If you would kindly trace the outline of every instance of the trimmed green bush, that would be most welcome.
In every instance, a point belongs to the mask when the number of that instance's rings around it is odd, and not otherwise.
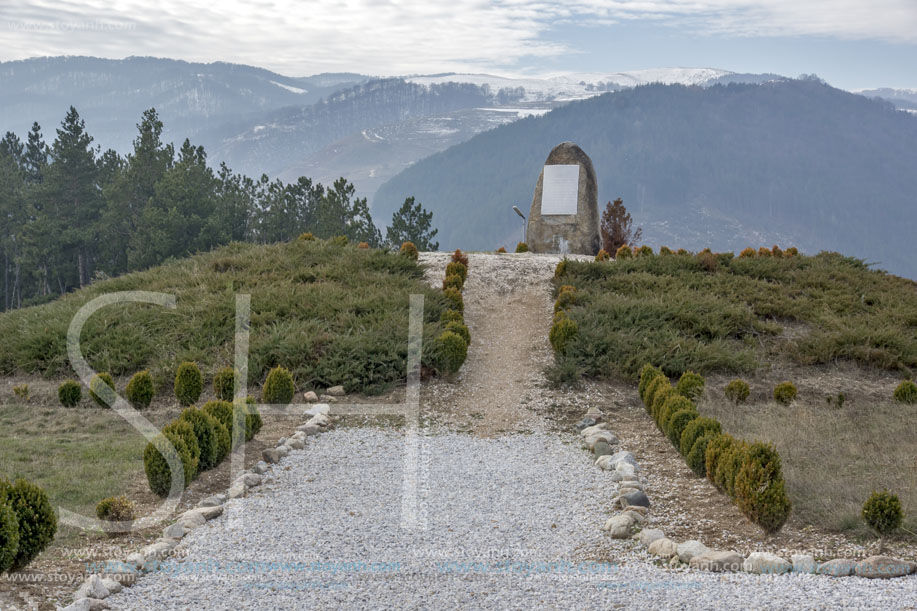
[[[683,410],[696,410],[695,404],[685,397],[677,393],[669,385],[669,391],[664,390],[657,392],[656,396],[661,402],[654,402],[653,411],[653,415],[660,430],[667,433],[669,424],[672,416],[676,413]]]
[[[642,368],[639,374],[639,378],[638,393],[641,400],[645,402],[645,394],[650,382],[656,378],[664,375],[661,369],[647,363]]]
[[[643,245],[636,251],[635,255],[637,256],[644,257],[653,256],[653,251],[651,247],[647,245]]]
[[[675,388],[677,393],[693,401],[700,397],[703,392],[705,384],[704,378],[695,372],[689,371],[685,371],[680,378]]]
[[[215,395],[218,399],[226,401],[232,401],[234,397],[235,373],[232,367],[224,367],[215,374],[213,381],[213,387]]]
[[[458,290],[454,288],[445,288],[443,293],[450,303],[450,308],[462,313],[464,312],[464,303],[462,293]]]
[[[566,285],[561,287],[554,305],[554,313],[567,308],[567,307],[576,303],[577,297],[575,288],[571,286]]]
[[[469,262],[468,258],[460,249],[456,249],[451,256],[451,263],[458,263],[462,265],[467,269]]]
[[[144,466],[151,491],[161,497],[168,497],[171,487],[171,471],[166,458],[174,451],[183,468],[183,489],[188,486],[196,470],[196,465],[193,465],[188,447],[183,438],[174,431],[164,431],[148,443],[144,451]]]
[[[222,400],[214,400],[206,403],[202,406],[201,410],[213,417],[219,422],[231,433],[233,426],[233,403]]]
[[[710,432],[697,438],[689,451],[685,456],[686,462],[691,469],[698,477],[703,478],[707,476],[706,465],[706,452],[711,441],[715,438],[717,434]]]
[[[567,259],[563,259],[556,265],[554,273],[554,278],[559,279],[563,277],[567,272]]]
[[[735,479],[739,470],[745,462],[745,456],[749,448],[749,444],[742,440],[735,440],[728,450],[724,451],[718,463],[715,478],[715,482],[718,487],[723,490],[731,497],[735,498]]]
[[[576,322],[564,316],[554,322],[549,333],[549,339],[552,346],[557,353],[564,354],[568,343],[578,334],[578,327]]]
[[[665,246],[661,246],[660,249],[659,253],[662,257],[663,256],[673,255],[674,253],[669,247]]]
[[[735,478],[734,491],[736,503],[745,516],[769,533],[778,532],[788,519],[792,505],[785,491],[785,485],[781,470],[781,459],[772,445],[756,441],[748,448],[744,461]]]
[[[609,253],[603,249],[600,249],[595,257],[595,262],[604,262],[610,260],[611,257]]]
[[[683,432],[691,422],[700,417],[696,409],[683,409],[674,413],[669,419],[666,432],[669,439],[672,444],[676,449],[680,449],[680,440]]]
[[[58,390],[58,397],[61,404],[65,407],[74,407],[79,404],[82,398],[82,387],[77,381],[71,380],[67,380],[60,384]]]
[[[13,483],[0,479],[0,498],[6,497],[6,504],[15,512],[18,525],[18,548],[12,564],[13,569],[22,569],[51,543],[57,531],[57,517],[45,491],[37,485],[24,479],[18,479]]]
[[[750,394],[750,387],[746,381],[739,379],[734,379],[725,386],[724,391],[726,398],[733,403],[737,405],[746,401]]]
[[[455,321],[447,323],[445,328],[447,331],[451,331],[458,334],[464,339],[466,344],[470,345],[470,333],[466,325]]]
[[[16,513],[10,505],[4,494],[0,492],[0,574],[10,569],[13,565],[18,553],[19,545],[19,528],[18,519]]]
[[[200,471],[201,449],[192,425],[188,422],[177,419],[172,421],[163,428],[161,431],[174,433],[184,441],[188,451],[189,459],[189,463],[185,466],[186,473],[190,473],[190,478],[188,478],[188,484]]]
[[[775,386],[773,394],[775,401],[783,405],[789,405],[797,397],[797,390],[795,386],[792,382],[786,381]]]
[[[522,253],[527,252],[530,250],[525,242],[519,242],[516,247],[515,252],[518,253]]]
[[[862,516],[869,527],[881,536],[886,536],[899,528],[903,520],[903,512],[899,497],[884,490],[880,492],[873,492],[864,504],[862,510]]]
[[[114,404],[115,398],[115,385],[112,376],[106,372],[102,372],[93,376],[90,382],[89,392],[90,396],[99,406],[104,408]],[[105,386],[109,387],[106,390]]]
[[[647,386],[643,397],[644,403],[647,409],[648,413],[652,414],[652,407],[655,395],[656,392],[665,387],[672,388],[670,382],[666,376],[663,375],[657,376],[650,380]]]
[[[295,389],[292,375],[288,370],[281,366],[277,366],[270,370],[264,384],[262,391],[262,403],[269,404],[287,405],[292,401],[295,394]]]
[[[349,241],[347,237],[342,235],[331,237],[328,241],[328,243],[333,246],[343,247],[348,245]]]
[[[705,470],[708,480],[718,486],[716,479],[716,475],[720,462],[727,452],[731,451],[735,441],[730,434],[722,433],[713,437],[706,447],[705,458]]]
[[[175,394],[182,406],[186,407],[191,405],[199,399],[203,389],[203,377],[200,369],[195,362],[183,362],[178,367],[175,378],[174,389]]]
[[[453,261],[447,264],[445,271],[445,276],[453,275],[457,275],[461,277],[463,284],[467,279],[467,256],[465,259],[465,263],[453,260]]]
[[[247,396],[244,407],[245,411],[246,437],[246,441],[252,440],[261,429],[263,425],[263,421],[261,416],[257,409],[254,397]]]
[[[463,285],[464,281],[462,277],[457,274],[449,274],[451,275],[446,275],[442,283],[442,289],[455,289],[460,291],[463,289]]]
[[[446,330],[437,339],[440,356],[441,369],[444,373],[453,374],[459,370],[467,357],[467,349],[468,345],[462,336],[452,331]]]
[[[635,258],[633,252],[629,245],[625,244],[618,248],[615,254],[615,260],[623,260]]]
[[[127,399],[135,408],[140,409],[148,408],[154,395],[154,388],[152,376],[148,370],[144,370],[134,374],[129,381],[126,387],[125,392]]]
[[[909,380],[904,380],[896,388],[894,392],[894,399],[899,402],[907,404],[913,404],[917,403],[917,384]]]
[[[456,322],[464,324],[464,319],[462,313],[456,310],[451,309],[447,309],[442,312],[440,318],[441,322],[445,324],[452,322]]]
[[[99,520],[121,522],[132,522],[135,518],[135,504],[125,496],[119,496],[117,497],[108,497],[100,501],[96,506],[96,514]]]
[[[316,239],[314,235],[310,232],[306,232],[299,235],[298,238],[301,241],[313,241]]]
[[[199,467],[201,471],[213,468],[221,461],[217,427],[218,421],[198,408],[191,406],[182,411],[179,417],[180,421],[188,423],[192,427],[200,452],[200,460]]]
[[[412,260],[417,261],[419,257],[419,253],[417,248],[412,242],[408,241],[402,244],[399,250],[399,254],[406,256]]]
[[[722,430],[720,423],[713,418],[699,417],[692,421],[686,426],[681,435],[679,448],[682,455],[687,457],[697,440],[701,437],[709,433],[720,434]]]

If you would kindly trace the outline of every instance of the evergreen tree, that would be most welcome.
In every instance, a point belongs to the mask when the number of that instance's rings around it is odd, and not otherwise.
[[[40,126],[37,122],[33,122],[26,144],[21,166],[26,175],[27,182],[36,183],[41,183],[43,179],[43,174],[46,168],[48,162],[49,150],[43,139]]]
[[[342,235],[346,236],[350,241],[361,242],[366,242],[371,246],[378,246],[381,242],[381,233],[373,223],[366,198],[353,200],[356,188],[343,177],[335,181],[332,188],[326,190],[319,204],[315,214],[313,232],[317,237],[326,238]]]
[[[26,221],[23,178],[19,166],[9,148],[0,147],[0,222],[0,247],[4,267],[3,276],[3,308],[8,310],[21,304],[21,290],[20,277],[21,263],[19,259],[21,252],[21,232]],[[4,142],[9,142],[5,137]]]
[[[633,227],[632,219],[623,204],[623,200],[619,198],[613,202],[608,202],[601,216],[600,231],[604,250],[613,256],[621,246],[626,245],[634,246],[642,238],[642,229]]]
[[[16,165],[18,169],[21,165],[24,151],[24,147],[19,138],[15,133],[8,131],[0,142],[0,154],[7,154],[13,161]]]
[[[407,241],[413,242],[418,249],[424,251],[434,251],[438,249],[439,243],[433,241],[439,229],[432,228],[432,221],[433,213],[425,210],[418,201],[415,205],[415,197],[408,197],[401,208],[393,214],[391,226],[387,228],[386,237],[388,244],[394,248],[400,247],[401,244]]]

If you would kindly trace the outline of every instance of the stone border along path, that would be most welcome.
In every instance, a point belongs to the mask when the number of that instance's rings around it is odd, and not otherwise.
[[[644,500],[653,476],[643,472],[630,455],[609,452],[618,442],[605,423],[588,434],[547,433],[470,436],[444,428],[424,431],[421,460],[427,470],[427,480],[420,490],[429,521],[427,528],[407,533],[399,524],[404,444],[402,431],[370,428],[337,429],[298,444],[330,424],[325,406],[313,406],[316,415],[289,439],[264,454],[276,464],[259,463],[250,475],[261,475],[261,486],[245,476],[234,482],[235,498],[211,497],[200,504],[220,507],[184,519],[164,530],[164,540],[183,534],[171,548],[174,564],[151,573],[104,599],[84,598],[71,609],[211,609],[416,608],[571,608],[645,605],[651,608],[915,608],[917,579],[883,581],[860,579],[834,580],[806,573],[755,575],[740,572],[714,574],[683,567],[673,570],[658,567],[659,559],[633,540],[599,534],[604,521],[613,536],[621,526],[604,518],[611,503],[621,504],[636,526],[653,522],[648,508],[634,507],[625,499]],[[472,255],[472,267],[506,257],[495,266],[536,264],[542,277],[543,310],[550,313],[549,275],[544,255]],[[587,436],[605,467],[597,469],[578,447]],[[102,573],[83,584],[87,594],[101,594],[109,574]],[[583,562],[585,551],[599,544],[611,563]],[[699,551],[699,542],[672,543],[675,557]],[[469,290],[465,311],[473,328],[478,295]],[[646,528],[635,536],[645,541],[663,533]],[[587,414],[595,423],[602,415],[592,408]],[[152,560],[162,550],[144,548]],[[243,570],[219,571],[227,563]],[[510,284],[527,282],[510,276]],[[459,379],[458,386],[475,380]]]

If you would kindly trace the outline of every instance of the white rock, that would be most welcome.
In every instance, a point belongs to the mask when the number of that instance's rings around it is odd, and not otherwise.
[[[304,393],[304,400],[309,403],[316,403],[318,400],[318,395],[313,391],[308,391]]]
[[[793,571],[797,573],[815,574],[817,569],[817,564],[814,558],[810,555],[799,554],[795,554],[791,556]]]
[[[298,438],[292,438],[288,439],[285,445],[293,450],[301,450],[305,448],[305,443],[302,439]]]
[[[330,406],[327,404],[317,404],[304,411],[304,416],[312,417],[318,415],[328,415],[330,411]]]
[[[310,424],[316,425],[320,427],[327,427],[330,422],[328,415],[319,413],[313,416],[305,423]]]
[[[246,488],[243,481],[237,480],[230,487],[227,492],[228,499],[235,499],[243,496],[245,492]]]
[[[119,592],[123,589],[122,583],[115,579],[107,578],[103,578],[102,583],[109,592],[111,594],[115,594]]]
[[[303,432],[306,436],[310,436],[319,434],[323,430],[320,426],[313,424],[305,424],[297,427],[297,431]]]
[[[747,557],[742,565],[745,572],[757,574],[772,574],[776,575],[790,572],[792,569],[792,564],[788,561],[774,554],[767,552],[754,552]]]
[[[255,473],[259,474],[263,474],[267,472],[270,466],[264,461],[260,461],[254,465],[251,470]]]
[[[289,454],[290,450],[287,446],[283,445],[278,445],[275,449],[277,452],[280,458],[284,458],[285,457]]]
[[[346,395],[345,391],[343,386],[339,385],[338,386],[334,386],[327,389],[326,392],[329,395],[333,397],[341,397]]]
[[[709,548],[702,543],[696,540],[691,540],[678,544],[676,551],[680,561],[687,564],[694,557],[705,553],[709,551]]]
[[[663,531],[659,529],[643,529],[633,537],[638,541],[645,546],[649,547],[655,541],[665,538]]]
[[[600,423],[583,429],[580,433],[584,438],[590,436],[599,432],[607,430],[607,424],[603,423]]]
[[[186,528],[193,529],[201,526],[206,523],[206,519],[203,514],[192,510],[181,515],[176,523],[181,525]]]
[[[605,441],[610,445],[617,445],[619,442],[616,436],[609,431],[601,431],[589,436],[584,439],[584,443],[589,450],[593,450],[596,443],[601,440]]]
[[[163,538],[180,539],[184,537],[191,530],[179,522],[177,522],[165,528],[162,533]]]
[[[98,574],[93,574],[88,577],[78,589],[74,595],[74,601],[89,598],[98,599],[105,599],[111,594],[104,584],[102,579]]]
[[[603,530],[609,533],[612,538],[621,539],[625,539],[630,538],[635,522],[633,514],[624,513],[608,518],[603,527]]]
[[[635,470],[634,465],[624,462],[620,462],[615,466],[615,471],[624,475],[635,475]]]
[[[677,544],[669,539],[665,538],[660,538],[651,543],[648,548],[648,552],[653,555],[666,559],[677,557]]]

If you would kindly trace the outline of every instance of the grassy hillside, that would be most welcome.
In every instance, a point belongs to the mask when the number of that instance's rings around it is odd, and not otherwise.
[[[409,294],[425,294],[425,340],[441,331],[439,317],[446,304],[441,293],[422,282],[422,270],[414,261],[399,255],[318,240],[267,245],[233,244],[206,254],[94,284],[51,303],[0,315],[0,336],[5,340],[0,356],[0,374],[39,373],[50,378],[72,375],[66,353],[66,331],[75,312],[93,297],[117,291],[143,290],[175,294],[178,308],[171,310],[154,305],[128,304],[108,307],[92,316],[83,329],[82,349],[94,369],[122,376],[148,367],[159,384],[170,385],[178,362],[196,360],[207,375],[233,362],[236,293],[251,293],[250,384],[260,384],[271,367],[282,364],[293,372],[298,387],[344,385],[348,391],[374,393],[405,377]],[[423,364],[436,368],[433,341],[424,342]]]
[[[379,188],[371,207],[375,218],[387,218],[411,194],[433,213],[442,247],[490,250],[521,240],[520,221],[510,208],[514,203],[527,212],[541,167],[550,150],[562,141],[575,141],[593,160],[597,176],[599,205],[621,196],[637,225],[643,225],[645,242],[656,247],[669,242],[693,249],[737,250],[744,247],[796,243],[812,254],[821,250],[839,251],[868,260],[896,273],[917,279],[917,263],[910,254],[917,221],[912,213],[917,183],[917,117],[894,109],[890,104],[841,91],[815,81],[791,80],[752,85],[697,87],[650,85],[569,104],[544,115],[499,127],[415,164]]]

